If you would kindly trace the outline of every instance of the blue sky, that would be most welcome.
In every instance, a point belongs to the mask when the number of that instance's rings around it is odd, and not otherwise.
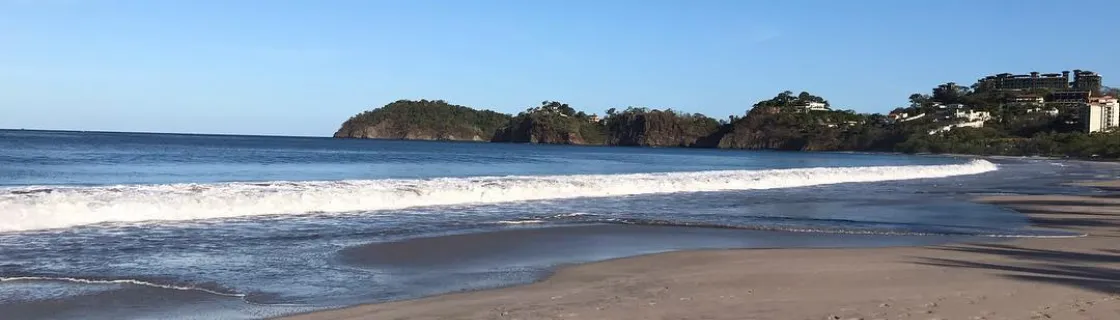
[[[860,0],[847,1],[649,0],[470,0],[357,1],[185,0],[0,0],[0,128],[303,135],[326,136],[352,114],[400,99],[442,99],[458,104],[513,113],[544,100],[564,101],[579,109],[600,113],[609,107],[644,106],[700,112],[719,118],[744,112],[749,106],[782,90],[809,91],[829,99],[833,105],[865,112],[884,112],[905,103],[908,95],[948,81],[971,84],[976,78],[992,73],[1089,69],[1103,74],[1106,84],[1120,84],[1120,66],[1115,58],[1120,49],[1120,1],[1072,1]]]

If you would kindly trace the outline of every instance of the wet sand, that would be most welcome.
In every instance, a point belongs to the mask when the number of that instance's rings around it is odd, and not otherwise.
[[[1088,234],[1084,237],[1052,239],[1036,238],[997,243],[970,243],[916,247],[844,249],[698,250],[654,254],[565,267],[541,282],[516,287],[441,295],[422,299],[367,305],[292,316],[288,319],[784,319],[1120,319],[1120,194],[1076,196],[1058,195],[1005,196],[981,197],[977,201],[1007,206],[1026,214],[1037,227],[1071,230]],[[1120,181],[1091,183],[1095,186],[1120,193]]]

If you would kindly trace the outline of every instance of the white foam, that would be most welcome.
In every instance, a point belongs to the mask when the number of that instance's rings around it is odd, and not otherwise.
[[[495,223],[500,224],[512,225],[529,224],[539,224],[547,222],[543,220],[504,220],[502,221],[498,221]]]
[[[226,293],[197,287],[185,286],[168,285],[132,279],[121,279],[101,280],[66,277],[0,277],[0,282],[37,281],[44,281],[65,282],[81,284],[121,285],[133,285],[184,291],[197,291],[217,295],[233,297],[244,297],[244,294]]]
[[[963,164],[916,166],[887,166],[715,171],[605,175],[534,176],[373,180],[302,182],[143,185],[59,188],[38,186],[0,189],[0,232],[47,229],[110,222],[174,221],[313,212],[345,212],[396,209],[424,206],[478,204],[536,200],[666,193],[766,189],[845,183],[935,178],[975,174],[998,170],[996,165],[984,160],[974,160]]]

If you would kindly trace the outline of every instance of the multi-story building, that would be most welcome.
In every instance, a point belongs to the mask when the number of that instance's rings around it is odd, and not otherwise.
[[[949,96],[956,95],[961,89],[957,84],[953,82],[947,82],[949,83],[942,84],[937,87],[933,89],[933,96],[936,97]]]
[[[1090,102],[1092,95],[1092,91],[1060,91],[1051,93],[1045,101],[1047,106],[1056,107],[1074,107],[1081,106]]]
[[[1028,90],[1045,89],[1053,91],[1089,91],[1093,95],[1099,95],[1103,77],[1094,72],[1074,69],[1072,83],[1070,77],[1070,71],[1042,74],[1038,72],[1017,75],[1008,73],[994,75],[979,79],[977,83],[977,90],[981,91],[992,90],[1006,91],[1017,90]]]
[[[1018,106],[1025,107],[1036,106],[1040,106],[1046,103],[1046,101],[1044,97],[1033,95],[1023,95],[1010,97],[1004,102],[1004,105],[1009,106]]]
[[[1101,94],[1100,90],[1102,85],[1102,77],[1098,74],[1090,71],[1074,70],[1074,81],[1072,85],[1073,89],[1079,91],[1089,91],[1093,96],[1097,96]]]
[[[1085,104],[1082,113],[1082,122],[1085,126],[1085,130],[1090,133],[1104,131],[1111,129],[1120,127],[1120,103],[1117,98],[1109,96],[1092,98],[1089,103]]]
[[[989,76],[978,80],[978,90],[1023,90],[1040,89],[1063,90],[1070,88],[1069,71],[1064,71],[1060,74],[1053,73],[1047,74],[1041,74],[1038,72],[1032,72],[1029,74],[1017,75],[1005,73]]]

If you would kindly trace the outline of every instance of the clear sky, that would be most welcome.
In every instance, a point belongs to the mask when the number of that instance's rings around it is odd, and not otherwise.
[[[852,0],[848,1],[652,0],[302,0],[0,0],[0,128],[304,135],[328,136],[350,115],[400,99],[442,99],[458,104],[513,113],[546,100],[563,101],[578,109],[599,113],[610,107],[643,106],[699,112],[719,118],[742,113],[756,101],[771,97],[782,90],[809,91],[829,99],[834,106],[865,112],[884,112],[906,103],[907,96],[947,81],[969,84],[986,74],[1083,69],[1101,72],[1107,86],[1120,76],[1120,1],[964,0]]]

